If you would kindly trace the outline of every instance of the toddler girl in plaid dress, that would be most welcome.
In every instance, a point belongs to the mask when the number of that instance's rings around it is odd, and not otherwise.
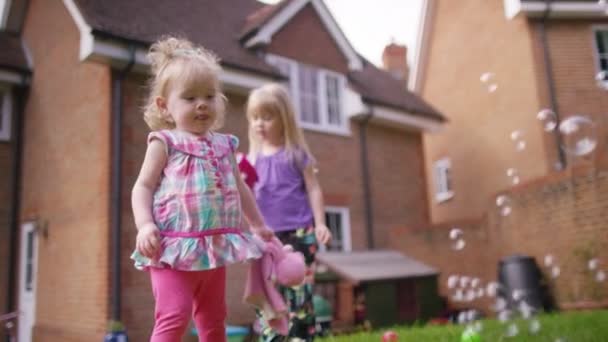
[[[192,316],[201,341],[225,341],[226,305],[225,301],[226,265],[261,257],[261,242],[252,233],[268,240],[274,235],[265,225],[252,194],[239,175],[234,154],[239,140],[234,136],[214,132],[222,123],[225,105],[218,78],[220,67],[216,57],[208,51],[184,39],[166,38],[153,44],[148,55],[153,75],[150,86],[151,90],[144,115],[145,121],[152,130],[148,137],[148,145],[141,170],[132,192],[132,206],[137,230],[136,249],[132,256],[136,267],[149,270],[155,302],[155,322],[151,342],[179,342]],[[243,229],[242,212],[247,219],[251,232]]]

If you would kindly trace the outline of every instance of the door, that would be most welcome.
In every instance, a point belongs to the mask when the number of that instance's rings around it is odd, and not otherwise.
[[[19,271],[19,304],[18,308],[20,314],[17,321],[18,327],[18,342],[32,342],[32,331],[35,321],[36,282],[38,254],[38,237],[36,229],[36,225],[33,221],[21,225],[20,248]]]

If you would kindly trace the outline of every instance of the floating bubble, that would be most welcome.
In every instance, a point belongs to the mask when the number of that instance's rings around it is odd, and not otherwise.
[[[496,199],[496,204],[498,208],[501,215],[503,216],[507,216],[511,214],[512,210],[511,205],[511,201],[509,197],[505,195],[499,195]]]
[[[501,310],[498,314],[498,320],[503,323],[508,321],[511,319],[512,313],[510,310]]]
[[[475,295],[477,294],[476,290],[471,288],[472,289],[468,289],[465,294],[465,300],[469,302],[471,302],[475,300],[477,296]]]
[[[544,265],[547,267],[551,267],[553,265],[554,261],[554,256],[550,254],[546,254],[544,258]]]
[[[588,260],[588,269],[592,271],[596,269],[597,269],[599,262],[600,261],[596,258],[595,258]]]
[[[459,276],[455,275],[452,275],[448,277],[447,284],[448,288],[452,289],[452,288],[456,287],[459,281]]]
[[[606,279],[606,275],[604,271],[602,270],[601,270],[596,273],[595,278],[597,282],[604,282]]]
[[[536,320],[538,319],[533,319],[532,321],[531,319],[529,326],[529,330],[531,334],[537,334],[540,330],[541,326],[540,321]]]
[[[608,90],[608,74],[606,71],[602,70],[603,71],[598,72],[595,77],[596,82],[599,87],[605,90]],[[606,10],[608,11],[608,6]]]
[[[452,298],[453,298],[454,301],[459,302],[464,300],[464,291],[461,289],[456,289],[456,290]]]
[[[473,323],[472,328],[475,331],[479,333],[480,332],[483,330],[483,323],[481,321],[477,321]]]
[[[575,156],[583,156],[589,154],[595,149],[597,142],[596,127],[592,120],[584,116],[577,115],[568,118],[560,123],[559,128],[563,138],[563,148],[568,153]]]
[[[487,296],[491,297],[495,297],[497,293],[498,287],[499,289],[499,284],[496,282],[491,282],[486,285],[486,290]]]
[[[546,108],[539,111],[536,117],[541,123],[543,127],[543,128],[546,132],[550,132],[554,130],[557,126],[557,117],[554,111]]]
[[[516,323],[513,323],[509,324],[505,333],[506,336],[509,337],[514,337],[518,335],[519,333],[519,329]]]
[[[523,298],[524,294],[524,291],[519,289],[514,289],[512,292],[512,297],[514,301],[519,301]]]
[[[553,266],[551,269],[551,277],[553,278],[557,278],[561,274],[561,270],[559,266]]]
[[[461,250],[465,247],[466,243],[464,239],[463,240],[463,235],[464,235],[462,230],[458,228],[452,228],[449,233],[449,238],[453,241],[451,245],[453,250]]]
[[[519,184],[520,183],[520,179],[518,170],[514,168],[508,168],[506,172],[507,176],[509,177],[512,184],[515,185]]]
[[[476,297],[478,298],[482,298],[485,294],[485,292],[483,288],[478,288],[477,291]]]
[[[518,309],[522,317],[522,318],[527,319],[533,316],[535,309],[524,300],[523,300],[518,304]]]
[[[475,288],[480,285],[481,280],[478,278],[473,278],[471,281],[471,287]]]
[[[517,141],[521,139],[522,139],[524,134],[522,130],[515,130],[511,132],[510,136],[512,141]]]
[[[495,81],[495,74],[490,72],[485,72],[480,76],[480,80],[482,84],[486,87],[487,91],[491,93],[495,92],[498,88],[498,84]]]
[[[462,276],[460,279],[460,286],[464,288],[465,288],[469,285],[471,278],[467,276]]]
[[[497,297],[496,302],[493,304],[492,309],[495,311],[500,313],[501,312],[505,309],[507,305],[507,301],[503,298],[501,297]]]

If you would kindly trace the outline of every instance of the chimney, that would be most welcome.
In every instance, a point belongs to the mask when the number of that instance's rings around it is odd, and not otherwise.
[[[407,88],[407,84],[409,73],[409,69],[407,61],[407,48],[405,45],[401,45],[397,44],[393,41],[388,45],[384,49],[382,56],[382,68],[387,71],[396,78],[402,81]]]

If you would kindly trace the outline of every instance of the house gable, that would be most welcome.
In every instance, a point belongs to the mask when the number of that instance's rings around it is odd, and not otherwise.
[[[334,39],[334,44],[339,50],[347,61],[348,70],[359,70],[362,66],[362,62],[356,51],[348,41],[329,11],[321,0],[291,0],[291,2],[283,7],[269,19],[265,21],[263,25],[257,29],[255,33],[245,40],[244,45],[249,48],[264,45],[269,45],[275,39],[275,35],[283,30],[284,26],[289,24],[293,19],[299,15],[302,10],[314,9],[320,19],[321,27],[325,27],[327,32]],[[306,37],[305,41],[310,41],[310,38]]]
[[[274,36],[267,48],[267,52],[287,57],[303,63],[319,66],[345,74],[348,72],[348,62],[331,35],[324,26],[320,17],[311,4],[308,4],[301,10],[279,31]],[[304,44],[301,42],[314,42],[314,44]]]

